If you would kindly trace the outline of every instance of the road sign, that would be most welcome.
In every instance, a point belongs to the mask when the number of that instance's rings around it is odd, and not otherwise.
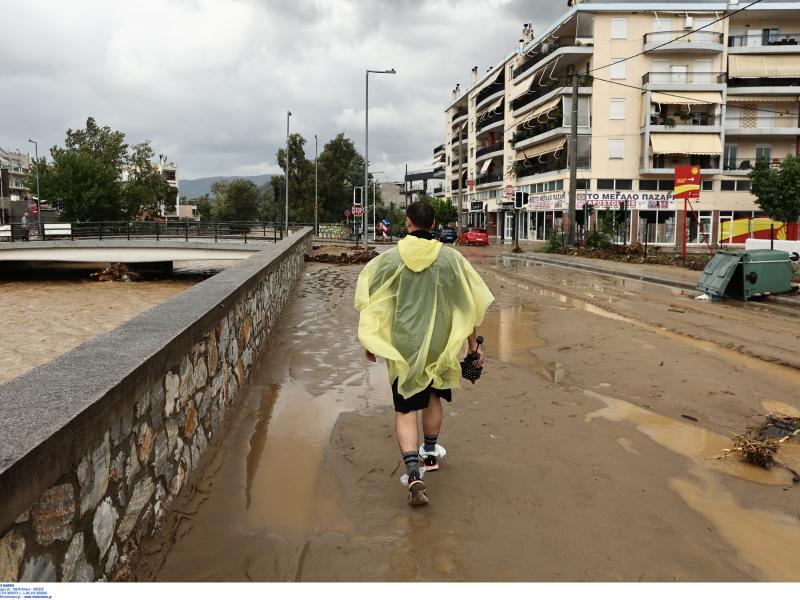
[[[344,212],[344,216],[347,218],[349,218],[352,214],[350,210],[348,209],[347,208]]]
[[[475,183],[476,183],[475,179],[467,179],[467,183],[468,191],[474,191]]]
[[[511,185],[507,185],[504,189],[504,196],[510,198],[514,196],[515,187]]]
[[[364,213],[364,209],[363,205],[353,205],[352,210],[352,215],[355,217],[362,217]]]
[[[29,208],[29,209],[33,215],[37,215],[38,213],[38,207],[37,202],[33,200],[29,200],[28,204]]]
[[[701,181],[701,168],[698,166],[675,166],[674,183],[674,190],[673,197],[676,198],[696,199],[700,197]]]

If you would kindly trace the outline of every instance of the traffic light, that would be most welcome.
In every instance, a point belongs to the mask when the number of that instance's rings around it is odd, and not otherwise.
[[[523,208],[528,205],[529,197],[528,192],[516,191],[514,195],[514,208],[518,210]]]
[[[353,206],[359,206],[363,205],[363,187],[355,187],[353,191]]]
[[[584,207],[587,214],[589,215],[593,214],[594,208],[592,204],[586,204]]]

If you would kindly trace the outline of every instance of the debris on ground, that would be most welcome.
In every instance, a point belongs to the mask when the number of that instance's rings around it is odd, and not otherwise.
[[[365,251],[360,249],[350,248],[339,246],[315,246],[311,254],[305,256],[305,262],[317,262],[330,264],[345,265],[366,263],[378,256],[378,252],[372,249]]]
[[[710,254],[691,254],[687,256],[686,264],[684,265],[682,256],[675,254],[660,253],[657,246],[646,247],[641,242],[634,242],[623,246],[618,245],[607,248],[568,247],[565,253],[572,256],[624,262],[635,264],[650,264],[685,267],[691,270],[702,271],[710,260],[712,258]]]
[[[129,282],[142,280],[142,276],[138,273],[128,269],[127,265],[116,263],[101,271],[95,272],[90,274],[90,277],[100,282],[119,281]]]
[[[795,483],[800,483],[800,473],[780,460],[777,455],[781,447],[793,442],[800,442],[800,418],[791,417],[778,413],[770,413],[761,425],[748,428],[746,432],[735,436],[733,448],[724,450],[725,454],[718,458],[724,458],[731,455],[739,455],[745,460],[768,470],[774,465],[787,469],[791,472]]]

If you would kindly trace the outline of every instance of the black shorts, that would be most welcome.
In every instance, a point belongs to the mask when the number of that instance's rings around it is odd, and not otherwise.
[[[395,411],[405,414],[411,412],[426,409],[429,403],[431,393],[435,394],[441,399],[452,402],[452,389],[439,389],[433,388],[431,384],[425,389],[407,398],[399,394],[397,387],[397,378],[392,384],[392,391]]]

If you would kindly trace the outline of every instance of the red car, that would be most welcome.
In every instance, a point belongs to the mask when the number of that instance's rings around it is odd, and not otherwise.
[[[486,229],[478,228],[468,228],[467,231],[462,234],[461,239],[461,244],[466,245],[489,246],[489,238]]]

